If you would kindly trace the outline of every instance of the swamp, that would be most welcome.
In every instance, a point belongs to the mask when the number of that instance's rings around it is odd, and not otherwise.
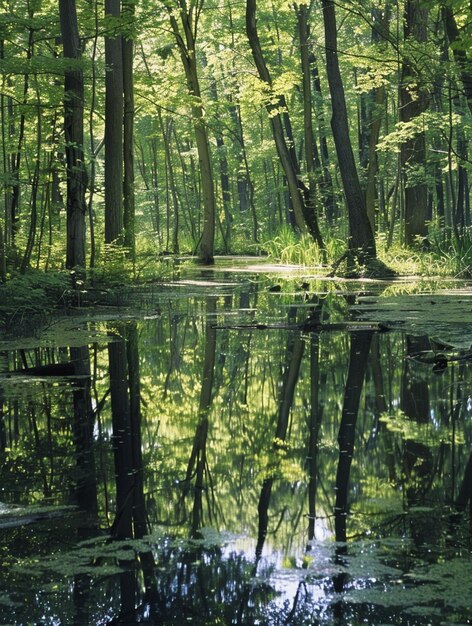
[[[462,626],[472,623],[472,160],[472,25],[470,0],[78,0],[0,0],[0,625],[95,626],[148,623],[169,626]]]
[[[472,284],[452,279],[338,280],[316,278],[305,269],[274,266],[263,260],[219,260],[214,267],[176,266],[170,281],[129,289],[106,307],[74,307],[19,335],[6,327],[1,334],[0,405],[0,624],[216,624],[261,625],[402,624],[410,626],[472,623],[472,568],[471,486],[472,482]]]

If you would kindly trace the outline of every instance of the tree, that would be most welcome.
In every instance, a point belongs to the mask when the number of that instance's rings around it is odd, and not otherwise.
[[[339,66],[337,46],[337,30],[334,0],[322,0],[325,36],[326,58],[326,64],[328,80],[331,97],[332,111],[331,126],[343,184],[348,213],[349,227],[348,247],[351,258],[357,258],[362,265],[376,257],[376,246],[373,231],[368,218],[367,213],[364,194],[361,188],[354,158],[349,132],[347,110],[342,79]]]
[[[134,122],[135,116],[133,60],[134,48],[133,33],[127,32],[122,38],[123,72],[124,113],[123,126],[123,165],[124,169],[123,192],[124,204],[123,208],[124,244],[129,250],[134,261],[136,252],[135,247],[135,196],[134,187],[135,183],[134,162]],[[123,16],[127,17],[130,21],[128,28],[130,32],[134,20],[134,0],[123,0]]]
[[[401,122],[409,123],[419,116],[428,108],[429,96],[425,88],[418,84],[419,76],[413,55],[419,43],[425,43],[427,39],[427,28],[428,10],[421,0],[407,0],[405,4],[404,36],[405,40],[410,40],[411,48],[402,62],[400,97],[399,105]],[[427,236],[427,214],[428,208],[427,185],[419,170],[425,165],[426,157],[426,139],[424,130],[421,130],[401,144],[401,163],[405,180],[405,244],[410,245],[415,243],[418,237],[423,238]]]
[[[180,23],[176,16],[175,6],[166,4],[173,33],[179,50],[185,73],[188,90],[192,100],[192,117],[199,162],[203,200],[203,228],[198,247],[198,256],[203,263],[213,264],[216,210],[216,199],[214,187],[209,141],[197,67],[197,52],[196,45],[199,19],[203,8],[204,0],[191,0],[188,6],[185,0],[177,0],[177,10]]]
[[[67,198],[66,203],[67,225],[66,267],[70,269],[75,268],[85,268],[85,224],[86,206],[85,199],[86,175],[83,146],[84,134],[84,84],[82,71],[79,66],[66,69],[64,87],[64,122],[65,150],[67,173]],[[81,55],[81,42],[79,36],[77,14],[75,0],[59,0],[60,23],[64,57],[80,63]]]
[[[114,25],[114,21],[119,20],[121,16],[120,0],[105,0],[105,15],[109,17],[109,29],[105,38],[105,62],[106,66],[105,83],[105,209],[105,243],[123,244],[123,115],[124,111],[123,102],[123,69],[122,40]]]
[[[270,119],[273,136],[277,151],[287,182],[297,227],[302,232],[308,229],[322,250],[324,246],[314,209],[310,202],[306,203],[305,196],[310,200],[309,190],[301,181],[299,168],[295,150],[290,148],[285,136],[282,114],[285,113],[285,119],[289,122],[287,107],[284,96],[271,93],[270,98],[266,105]],[[260,80],[272,91],[272,79],[264,57],[257,29],[256,10],[256,0],[246,0],[246,32]]]

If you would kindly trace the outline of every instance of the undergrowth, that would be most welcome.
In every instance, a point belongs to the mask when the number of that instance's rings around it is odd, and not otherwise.
[[[432,231],[427,242],[419,242],[418,248],[406,248],[398,245],[387,247],[385,238],[379,237],[377,241],[377,258],[398,276],[406,276],[472,278],[472,228],[461,230],[459,236],[449,230]],[[320,274],[329,273],[331,269],[346,251],[346,242],[339,237],[325,238],[326,252],[326,262],[324,262],[319,248],[309,235],[298,236],[288,227],[282,229],[277,236],[261,244],[262,250],[272,259],[282,264],[293,265],[315,268]]]
[[[319,248],[311,236],[307,234],[299,236],[289,227],[283,227],[277,236],[272,239],[265,241],[261,244],[261,249],[270,257],[285,265],[297,265],[315,267],[322,267],[334,263],[343,253],[345,249],[345,244],[341,239],[334,237],[325,243],[326,247],[326,256],[325,260]]]
[[[31,270],[23,274],[14,275],[4,284],[0,285],[0,323],[5,324],[7,320],[10,322],[15,321],[19,323],[29,320],[32,315],[40,315],[44,317],[50,315],[55,308],[65,303],[66,294],[70,291],[72,285],[70,272],[44,272],[40,270]]]
[[[171,278],[182,260],[162,254],[153,237],[141,234],[137,243],[138,254],[134,261],[125,250],[111,246],[103,247],[98,251],[96,267],[87,271],[87,278],[82,281],[73,273],[63,270],[48,271],[30,270],[24,274],[11,275],[8,281],[0,287],[0,325],[4,326],[12,321],[23,323],[35,315],[45,318],[58,308],[120,302],[124,292],[136,286]],[[377,242],[378,261],[399,276],[472,278],[472,227],[455,232],[451,229],[430,230],[429,239],[416,249],[409,249],[398,246],[387,248],[385,239],[380,237]],[[253,254],[265,254],[278,263],[312,268],[320,275],[328,275],[346,250],[345,240],[339,236],[325,238],[326,254],[324,258],[314,240],[308,235],[297,236],[290,227],[283,227],[276,236],[256,246],[251,242],[250,249]]]

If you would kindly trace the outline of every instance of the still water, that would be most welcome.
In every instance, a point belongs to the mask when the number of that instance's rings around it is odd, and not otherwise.
[[[187,269],[174,281],[116,297],[120,306],[70,311],[23,338],[3,336],[0,345],[0,624],[195,624],[199,625],[462,624],[472,624],[471,492],[472,488],[472,288],[463,284],[316,281],[307,275],[273,274],[242,266],[232,271]]]

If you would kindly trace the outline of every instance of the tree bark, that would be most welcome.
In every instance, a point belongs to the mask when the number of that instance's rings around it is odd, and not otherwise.
[[[134,118],[135,114],[133,64],[134,42],[129,32],[122,39],[123,75],[123,104],[124,108],[123,129],[123,166],[124,170],[123,189],[123,212],[124,244],[130,250],[131,258],[135,259],[136,248],[135,235],[135,197],[134,150]],[[132,24],[134,17],[135,1],[123,0],[123,13]]]
[[[335,11],[335,6],[333,0],[322,0],[325,35],[327,73],[332,105],[332,115],[331,124],[345,195],[348,212],[349,228],[348,248],[351,255],[358,259],[362,263],[376,257],[376,247],[373,232],[367,214],[364,194],[360,185],[349,133],[347,110],[337,51],[337,31]]]
[[[78,68],[74,70],[66,70],[64,88],[64,116],[65,150],[67,173],[67,198],[66,202],[67,224],[66,267],[70,269],[75,268],[85,268],[86,207],[85,192],[87,180],[85,167],[83,146],[84,138],[84,83],[82,70]],[[63,53],[64,57],[80,61],[81,57],[81,42],[79,36],[78,24],[75,0],[59,0],[59,7]]]
[[[203,227],[198,248],[198,255],[201,262],[209,264],[214,263],[214,246],[216,213],[217,209],[212,170],[210,148],[197,68],[196,49],[196,35],[198,20],[204,2],[191,2],[188,8],[184,0],[179,0],[180,17],[182,26],[183,36],[175,16],[174,7],[168,6],[170,20],[175,39],[178,45],[186,77],[188,89],[192,99],[192,117],[199,161],[203,206]]]
[[[124,111],[123,102],[123,72],[122,41],[120,36],[112,32],[105,37],[105,61],[106,65],[105,88],[105,243],[123,244],[123,115]],[[105,14],[117,19],[121,17],[120,0],[105,0]]]
[[[309,42],[310,37],[309,16],[309,10],[307,4],[302,4],[298,7],[297,14],[300,50],[300,58],[302,74],[304,145],[306,173],[308,180],[308,188],[305,195],[305,200],[309,215],[313,215],[314,223],[310,229],[318,230],[318,235],[321,241],[321,235],[318,229],[318,213],[316,203],[316,179],[321,180],[321,164],[316,143],[314,139],[312,105],[312,94],[310,65]],[[321,242],[323,248],[324,244]]]
[[[317,220],[312,207],[307,205],[304,195],[308,190],[301,181],[299,169],[294,150],[291,151],[286,142],[281,112],[288,110],[283,96],[279,96],[276,103],[269,102],[266,106],[270,119],[274,140],[279,158],[285,175],[294,213],[297,228],[302,232],[308,229],[320,248],[324,248]],[[257,29],[256,16],[256,0],[247,0],[246,7],[246,30],[254,61],[260,78],[268,87],[272,88],[272,80],[263,55]]]
[[[426,160],[426,145],[425,132],[421,131],[401,145],[401,162],[405,183],[405,243],[409,246],[415,243],[418,238],[423,238],[427,236],[428,193],[426,183],[410,181],[409,170],[413,171],[424,164]],[[410,122],[423,113],[428,107],[429,97],[424,88],[411,86],[418,81],[418,76],[411,60],[405,57],[402,65],[401,76],[400,101],[400,122]],[[427,41],[427,25],[428,9],[421,5],[420,0],[407,0],[405,6],[404,39],[411,38],[421,43]]]

